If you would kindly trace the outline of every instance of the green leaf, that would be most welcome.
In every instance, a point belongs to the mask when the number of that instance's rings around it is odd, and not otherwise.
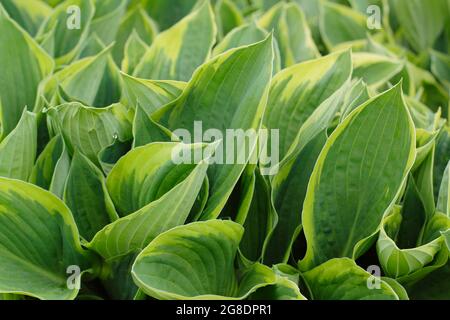
[[[105,267],[109,272],[101,278],[102,283],[107,291],[110,298],[117,300],[133,300],[138,295],[139,289],[134,282],[131,275],[131,269],[137,255],[137,253],[136,252],[105,262]]]
[[[400,278],[404,276],[409,275],[421,269],[426,265],[432,262],[436,254],[440,251],[442,244],[442,238],[438,238],[428,243],[418,247],[405,249],[400,249],[392,238],[392,234],[390,235],[386,232],[385,227],[382,226],[377,244],[377,251],[380,263],[387,276],[394,278]],[[385,224],[389,224],[391,219],[395,221],[395,217],[387,217]],[[391,232],[395,232],[398,227],[390,226]]]
[[[90,33],[96,33],[100,38],[104,44],[108,45],[112,43],[115,39],[120,26],[119,22],[125,14],[127,2],[126,0],[94,0],[93,2],[95,9],[95,14],[92,21],[90,28]]]
[[[272,191],[271,198],[277,214],[277,219],[272,231],[264,253],[264,263],[269,264],[273,264],[279,262],[287,262],[290,254],[292,244],[301,230],[301,214],[309,180],[318,157],[327,139],[327,135],[323,132],[317,136],[303,148],[294,161],[282,167],[280,171],[274,178],[272,184]]]
[[[445,1],[437,0],[431,0],[426,2],[426,3],[420,0],[391,0],[390,4],[394,11],[397,19],[401,27],[405,37],[414,50],[418,52],[432,47],[443,29],[445,21],[445,16],[446,6]]]
[[[436,144],[433,173],[433,189],[435,193],[435,197],[438,198],[438,194],[444,175],[445,169],[448,164],[450,160],[450,130],[448,127],[444,127],[444,128],[439,135],[437,139]]]
[[[102,40],[101,40],[97,34],[93,34],[89,36],[89,37],[85,42],[85,46],[84,44],[83,48],[78,57],[78,60],[88,57],[96,56],[97,55],[105,49],[105,45]]]
[[[42,152],[39,156],[34,166],[31,174],[29,180],[29,182],[38,186],[44,189],[49,190],[50,185],[52,180],[54,176],[55,168],[59,159],[60,159],[63,152],[64,146],[64,142],[59,134],[51,139]]]
[[[278,0],[256,0],[254,1],[256,6],[264,10],[268,10],[269,9],[273,6],[277,4]]]
[[[370,99],[370,94],[367,86],[365,82],[360,79],[352,81],[351,89],[346,93],[342,104],[341,117],[341,122],[355,109]]]
[[[147,11],[158,24],[162,31],[163,30],[167,29],[173,25],[181,19],[186,16],[198,1],[196,0],[172,0],[169,2],[165,0],[148,0],[145,7]]]
[[[321,5],[320,1],[300,0],[294,0],[302,9],[305,15],[308,24],[311,29],[314,40],[317,45],[321,47],[322,43],[319,27],[320,5]]]
[[[403,69],[403,62],[392,58],[374,54],[368,53],[354,53],[352,58],[354,67],[353,78],[361,78],[367,85],[376,87],[384,84],[397,74]]]
[[[244,23],[244,18],[235,3],[229,0],[218,0],[214,8],[215,13],[218,27],[219,31],[220,38],[222,38],[235,28],[238,27]]]
[[[413,167],[413,171],[417,170],[420,168],[430,155],[430,153],[434,152],[436,141],[439,134],[439,130],[434,130],[434,128],[429,128],[434,131],[431,132],[425,129],[420,128],[416,128],[416,142],[417,154],[415,162]],[[427,159],[429,161],[434,159]]]
[[[409,77],[409,81],[412,82],[417,91],[409,94],[418,95],[418,99],[425,104],[432,110],[436,112],[440,108],[448,104],[449,98],[449,93],[435,78],[431,73],[410,63],[407,63],[407,77]],[[448,116],[448,111],[446,107],[442,110],[444,116]]]
[[[155,201],[165,194],[181,181],[185,179],[196,166],[194,163],[190,164],[177,164],[175,157],[180,153],[204,155],[203,150],[201,145],[195,145],[194,149],[187,145],[176,143],[154,143],[141,147],[135,148],[119,160],[107,177],[107,187],[110,195],[120,216],[123,217],[135,212]]]
[[[41,24],[49,17],[52,12],[52,8],[43,1],[39,0],[2,0],[1,4],[8,13],[11,18],[13,19],[24,29],[32,36],[35,36]]]
[[[189,143],[185,139],[187,134],[197,140],[194,130],[201,120],[203,133],[210,129],[216,129],[220,131],[222,138],[226,136],[225,128],[240,130],[251,134],[258,133],[268,94],[268,85],[271,79],[273,58],[273,47],[271,36],[263,41],[252,45],[231,50],[212,59],[198,69],[180,97],[152,115],[153,119],[173,132],[178,129],[179,134],[183,135],[182,142]],[[201,219],[208,219],[217,217],[227,200],[245,167],[256,144],[256,139],[238,139],[234,135],[224,145],[223,140],[219,148],[230,152],[223,152],[223,159],[214,159],[224,163],[234,163],[233,165],[219,164],[210,166],[208,174],[210,185],[210,197]],[[217,141],[217,136],[209,138]],[[210,115],[221,114],[215,118]],[[248,145],[248,149],[243,147]]]
[[[272,202],[277,214],[277,219],[271,227],[271,233],[264,257],[266,263],[286,262],[289,256],[291,246],[301,230],[301,212],[304,202],[307,187],[313,168],[327,138],[326,131],[339,109],[350,80],[348,80],[316,108],[310,116],[303,123],[286,155],[280,163],[269,170],[280,169],[271,180],[272,188]]]
[[[160,235],[154,240],[139,254],[132,268],[132,275],[135,282],[146,294],[159,299],[243,299],[258,288],[275,282],[275,277],[272,270],[258,263],[242,274],[238,282],[234,267],[234,261],[238,246],[243,233],[242,225],[229,221],[210,220],[205,222],[198,222],[174,228]]]
[[[421,137],[424,133],[419,131],[425,130],[425,133],[429,135],[429,131],[434,131],[436,127],[436,118],[440,117],[424,104],[417,100],[413,98],[406,96],[405,99],[406,102],[414,122],[415,126],[417,129],[417,140],[421,139]]]
[[[273,267],[273,269],[276,274],[276,280],[275,284],[266,286],[259,289],[248,298],[251,300],[307,300],[302,294],[298,286],[299,278],[298,270],[294,268],[289,265],[278,264]]]
[[[447,248],[449,251],[450,253],[450,229],[449,229],[444,232],[442,232],[443,237],[444,237]]]
[[[450,90],[450,56],[436,51],[432,51],[431,54],[431,70],[436,77],[447,87],[447,90]]]
[[[396,45],[390,46],[388,44],[381,42],[376,36],[376,35],[373,36],[369,34],[367,34],[367,40],[363,50],[364,51],[371,53],[385,56],[394,58],[398,58],[396,53],[393,53],[402,50],[404,50],[404,48],[400,48],[395,46]],[[399,54],[400,56],[403,54]],[[381,0],[384,1],[386,0]]]
[[[323,1],[321,6],[320,23],[320,32],[324,42],[329,50],[341,43],[362,39],[366,39],[367,28],[366,23],[367,19],[364,14],[342,5]]]
[[[375,280],[373,276],[360,267],[352,260],[348,258],[338,258],[329,260],[309,271],[302,274],[308,285],[314,299],[319,300],[398,300],[399,298],[393,289],[384,281],[379,278],[380,284],[379,288],[370,288],[368,284],[372,284],[372,280]]]
[[[198,221],[198,220],[206,205],[209,195],[209,180],[207,176],[206,176],[203,182],[202,186],[195,202],[188,217],[187,222],[193,222]]]
[[[407,292],[405,288],[399,283],[394,279],[386,277],[381,277],[381,279],[391,287],[395,292],[399,298],[399,300],[409,300],[409,297]]]
[[[63,90],[72,100],[66,102],[78,101],[90,106],[94,104],[95,100],[100,89],[108,61],[109,52],[111,48],[107,48],[95,56],[82,59],[75,62],[69,66],[54,74],[47,82],[45,86],[45,93],[47,98],[51,99],[57,91],[59,85]]]
[[[275,285],[270,285],[257,290],[255,293],[250,296],[249,300],[307,300],[301,293],[296,283],[284,277],[277,277]]]
[[[435,150],[433,143],[431,150],[426,156],[419,168],[415,168],[414,165],[412,169],[416,183],[419,194],[420,192],[420,197],[424,206],[425,212],[427,217],[431,217],[435,211],[435,203],[433,187],[433,169]]]
[[[25,300],[25,297],[22,295],[11,294],[5,293],[1,293],[0,296],[0,301],[14,301]]]
[[[342,51],[344,52],[335,53],[322,58],[301,63],[285,69],[277,74],[272,80],[270,90],[268,103],[264,121],[264,125],[269,129],[279,129],[279,146],[280,160],[284,157],[294,141],[300,129],[305,122],[321,104],[346,83],[350,78],[352,71],[351,56],[350,51]]]
[[[159,80],[173,80],[188,81],[191,77],[195,69],[201,65],[208,58],[216,36],[216,29],[214,21],[214,15],[208,1],[205,1],[205,3],[171,28],[160,34],[156,37],[153,43],[136,68],[134,75],[143,78]]]
[[[64,299],[95,300],[112,299],[260,299],[264,300],[343,299],[440,299],[448,297],[450,209],[450,133],[449,129],[450,75],[450,0],[337,0],[0,0],[0,221],[0,277],[0,299]],[[72,286],[77,264],[83,277],[81,290]],[[382,267],[384,277],[364,267]]]
[[[328,140],[320,155],[311,177],[303,209],[303,224],[307,245],[306,257],[300,263],[301,269],[308,270],[333,257],[357,257],[363,252],[358,252],[364,242],[379,229],[383,216],[394,202],[405,179],[414,162],[415,152],[415,141],[413,124],[402,97],[401,84],[371,99],[351,113],[337,128]]]
[[[444,249],[439,251],[436,255],[433,261],[429,264],[409,275],[407,275],[396,280],[407,288],[407,290],[412,286],[419,283],[426,278],[431,274],[441,269],[445,266],[448,261],[448,250]],[[430,287],[434,287],[431,284]]]
[[[186,86],[186,83],[175,81],[169,81],[147,80],[136,78],[122,73],[123,85],[123,98],[124,104],[130,108],[137,109],[138,103],[146,113],[150,115],[165,105],[179,97]]]
[[[66,143],[64,142],[62,151],[60,156],[55,166],[53,176],[49,187],[49,191],[56,195],[58,198],[62,199],[63,197],[64,190],[70,168],[71,160],[69,153],[67,149]]]
[[[216,56],[230,49],[252,44],[264,40],[267,36],[267,32],[261,28],[253,21],[253,22],[245,24],[230,31],[223,39],[214,49],[212,55]]]
[[[450,282],[444,280],[449,279],[450,275],[450,262],[447,262],[444,266],[434,271],[426,277],[420,281],[411,286],[407,287],[409,295],[412,300],[450,300]]]
[[[109,106],[120,101],[121,93],[121,87],[118,67],[115,64],[111,57],[106,55],[109,49],[107,48],[96,56],[92,58],[92,64],[88,63],[87,67],[81,66],[82,71],[78,74],[76,70],[73,74],[68,73],[66,79],[65,75],[61,75],[65,82],[59,87],[57,92],[52,101],[53,105],[62,104],[68,102],[80,102],[87,105],[100,108]],[[79,65],[75,64],[72,70],[76,69]],[[62,71],[62,72],[71,70],[68,68]],[[50,82],[49,87],[54,83]],[[90,57],[85,60],[91,60]]]
[[[255,185],[257,165],[249,163],[246,167],[228,200],[226,205],[220,214],[220,218],[225,219],[230,219],[242,225],[246,222],[248,214],[250,210],[251,204],[255,189]],[[257,149],[255,147],[255,152]]]
[[[110,224],[97,233],[88,247],[94,250],[107,260],[116,258],[134,251],[141,250],[151,242],[158,235],[174,227],[184,224],[187,218],[205,179],[207,167],[207,163],[202,161],[188,174],[190,175],[157,200],[150,203],[137,211]]]
[[[274,35],[278,42],[280,50],[282,68],[288,67],[300,62],[316,58],[320,55],[315,45],[313,40],[303,12],[299,6],[294,3],[286,3],[282,2],[273,7],[258,20],[258,25],[268,31],[274,31]]]
[[[133,148],[134,148],[148,144],[154,142],[166,142],[175,141],[171,132],[166,128],[162,126],[157,123],[146,113],[142,107],[138,103],[136,110],[135,118],[133,125],[133,137],[134,135]]]
[[[243,225],[245,230],[240,246],[240,252],[248,259],[252,261],[258,261],[262,257],[263,247],[269,231],[269,227],[272,222],[273,216],[273,212],[270,201],[270,189],[268,184],[258,169],[255,172],[255,187],[246,219]]]
[[[46,2],[52,7],[56,7],[58,5],[65,0],[47,0]]]
[[[428,220],[423,231],[423,234],[421,239],[420,244],[424,244],[433,241],[438,238],[442,236],[445,241],[445,233],[450,227],[450,218],[445,214],[441,212],[436,211],[434,215]]]
[[[36,115],[25,110],[17,126],[0,144],[0,176],[27,181],[32,171],[36,156],[37,142],[37,126]]]
[[[71,62],[75,58],[88,35],[95,9],[91,0],[66,0],[59,5],[41,27],[38,33],[38,37],[48,33],[54,29],[54,50],[53,55],[57,65],[63,65]]]
[[[116,103],[120,101],[121,95],[122,86],[120,82],[120,71],[114,62],[111,56],[108,56],[107,64],[106,65],[101,82],[94,101],[92,106],[99,107],[106,107]]]
[[[442,177],[436,209],[444,213],[449,217],[450,217],[450,160],[446,168]]]
[[[121,104],[116,104],[106,108],[100,109],[87,107],[79,103],[67,103],[54,108],[49,109],[48,113],[55,130],[63,136],[71,154],[78,149],[94,163],[98,165],[98,154],[106,147],[111,145],[117,138],[121,141],[126,141],[131,139],[131,128],[125,108]]]
[[[425,207],[419,191],[417,187],[416,181],[412,175],[410,175],[404,198],[402,207],[394,207],[393,211],[397,210],[402,212],[397,214],[393,213],[392,216],[398,220],[399,226],[398,230],[395,231],[396,235],[393,239],[395,239],[397,245],[402,248],[411,248],[416,247],[419,241],[420,235],[423,231],[427,218]]]
[[[120,65],[122,61],[124,56],[124,52],[126,44],[130,37],[133,32],[136,32],[143,41],[148,45],[152,43],[155,37],[157,32],[157,28],[154,23],[144,10],[143,8],[138,6],[132,10],[130,10],[122,20],[118,29],[112,54],[115,62]]]
[[[79,289],[69,289],[67,285],[68,276],[67,271],[69,266],[78,266],[82,271],[89,267],[87,255],[81,248],[78,238],[78,232],[70,212],[63,202],[50,193],[30,184],[16,180],[0,178],[0,292],[7,293],[23,294],[42,299],[75,299]]]
[[[53,69],[53,61],[19,25],[9,17],[0,4],[0,64],[2,67],[0,78],[0,86],[2,90],[0,94],[0,141],[8,135],[17,125],[21,117],[25,107],[29,110],[33,110],[37,99],[39,83],[51,73]]]
[[[148,49],[148,45],[140,38],[138,33],[134,30],[125,44],[124,53],[124,58],[122,61],[121,68],[124,73],[132,74],[139,63],[142,57]]]
[[[55,35],[56,29],[52,29],[47,32],[41,35],[36,36],[35,39],[36,41],[41,47],[44,51],[48,53],[48,55],[52,57],[54,56],[55,48]]]
[[[92,239],[97,232],[112,221],[118,219],[117,213],[107,191],[105,179],[102,172],[87,158],[79,152],[75,151],[65,187],[64,196],[64,201],[71,210],[79,230],[81,236],[88,241]]]
[[[349,4],[350,2],[351,7],[365,14],[367,13],[367,10],[370,5],[377,5],[382,8],[382,4],[383,0],[348,0]]]
[[[107,176],[119,159],[132,149],[132,144],[131,140],[126,141],[122,142],[117,137],[112,144],[106,147],[98,153],[98,158],[99,162],[102,169]]]

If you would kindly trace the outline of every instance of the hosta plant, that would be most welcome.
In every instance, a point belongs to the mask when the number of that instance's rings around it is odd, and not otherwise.
[[[450,128],[449,124],[450,66],[450,2],[446,0],[285,0],[0,0],[0,299],[262,299],[267,300],[450,299]]]

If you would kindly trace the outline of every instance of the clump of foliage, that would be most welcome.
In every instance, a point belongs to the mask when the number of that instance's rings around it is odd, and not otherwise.
[[[449,93],[450,89],[450,3],[445,0],[303,0],[287,1],[265,0],[0,0],[0,298],[5,299],[210,299],[450,299],[450,163]],[[191,133],[199,120],[205,129],[279,130],[279,161],[275,174],[263,175],[266,163],[210,164],[218,144],[209,142],[191,144],[174,141],[174,131],[182,127]],[[176,148],[189,152],[201,151],[205,158],[192,164],[175,164],[171,156]],[[381,279],[371,273],[380,267]]]

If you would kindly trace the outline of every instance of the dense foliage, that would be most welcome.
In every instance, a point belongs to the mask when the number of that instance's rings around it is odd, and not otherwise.
[[[209,0],[0,0],[0,299],[432,299],[450,299],[450,129],[449,124],[450,62],[450,1],[446,0]],[[266,139],[248,140],[227,136],[228,130],[270,132]],[[243,161],[214,162],[224,145],[224,157],[237,150]],[[196,136],[199,123],[207,134],[187,142],[187,135]],[[190,155],[191,162],[174,162],[174,154]],[[272,163],[259,153],[264,147],[270,151]]]

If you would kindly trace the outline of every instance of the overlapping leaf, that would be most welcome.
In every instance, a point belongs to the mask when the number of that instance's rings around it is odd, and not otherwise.
[[[301,268],[307,270],[334,257],[358,257],[362,252],[364,241],[369,239],[378,229],[384,215],[395,200],[404,181],[414,161],[415,151],[414,127],[403,100],[400,85],[370,100],[355,110],[333,133],[323,149],[312,174],[305,200],[303,214],[304,231],[308,244],[306,256],[300,263]]]
[[[338,259],[332,259],[303,274],[314,299],[323,300],[396,300],[400,299],[393,289],[384,281],[380,280],[379,287],[370,288],[368,284],[372,284],[375,279],[371,274],[367,272],[350,259],[346,258],[340,258]]]
[[[140,163],[147,155],[152,153],[162,158],[168,154],[171,156],[174,149],[179,148],[179,144],[169,143],[165,144],[153,144],[134,150],[118,163],[108,178],[108,185],[113,199],[123,214],[124,196],[125,189],[116,187],[122,182],[122,187],[126,185],[128,189],[128,197],[135,197],[129,201],[131,205],[136,205],[137,199],[142,200],[136,207],[142,207],[131,213],[108,225],[96,234],[89,247],[100,254],[106,259],[112,259],[142,249],[159,234],[184,223],[187,218],[201,188],[206,175],[207,162],[203,161],[193,168],[188,165],[170,166],[169,159],[160,159],[166,161],[161,163],[149,162],[145,168],[138,171]],[[201,146],[186,146],[191,151],[202,151]],[[136,185],[145,193],[135,194],[131,193]],[[123,166],[127,166],[127,171],[131,173],[130,177],[122,174]],[[148,194],[153,189],[157,189],[153,196]],[[124,179],[128,179],[129,183],[124,184]],[[122,181],[118,180],[122,176]]]
[[[251,267],[237,278],[233,265],[238,246],[244,229],[238,224],[228,221],[214,220],[203,222],[198,222],[175,228],[162,234],[153,241],[139,254],[132,268],[133,277],[142,290],[148,294],[163,299],[243,299],[258,288],[274,283],[276,279],[274,273],[267,267],[257,264]]]
[[[57,7],[48,18],[41,27],[38,33],[38,37],[51,37],[54,45],[52,54],[56,60],[57,65],[62,65],[71,62],[76,56],[83,45],[83,41],[87,38],[92,21],[95,12],[95,8],[91,0],[66,0]]]
[[[2,90],[0,94],[0,141],[15,128],[25,108],[32,111],[35,105],[38,95],[38,89],[40,82],[44,79],[52,72],[54,64],[52,60],[24,30],[19,27],[17,23],[10,18],[1,5],[0,8],[0,63],[2,70],[0,77],[0,86]]]
[[[106,108],[100,109],[87,107],[78,102],[63,104],[48,111],[51,119],[53,130],[63,136],[67,144],[68,149],[72,154],[76,148],[90,159],[93,163],[98,164],[98,155],[100,151],[109,146],[118,138],[121,141],[127,141],[131,136],[131,128],[126,109],[120,104],[116,104]]]
[[[262,299],[266,300],[341,299],[449,299],[449,167],[450,163],[449,94],[450,3],[446,0],[101,0],[0,0],[0,300],[49,299]],[[382,267],[384,276],[374,273],[374,265]]]
[[[445,20],[445,15],[440,14],[446,10],[446,6],[445,1],[433,0],[430,1],[425,4],[423,1],[417,0],[402,0],[394,1],[390,0],[390,4],[395,11],[396,17],[404,33],[406,38],[412,47],[417,51],[425,50],[432,47],[432,46],[443,29]]]
[[[313,40],[303,12],[299,6],[294,3],[288,3],[280,2],[259,19],[258,24],[268,31],[274,30],[274,35],[278,42],[281,56],[281,63],[283,68],[288,67],[299,62],[319,57],[319,53]]]
[[[268,87],[272,72],[273,50],[272,38],[269,36],[264,40],[253,45],[231,50],[212,59],[197,70],[187,87],[179,98],[158,111],[154,115],[154,119],[172,131],[180,129],[183,134],[182,141],[188,143],[193,141],[185,141],[186,135],[191,139],[196,138],[194,132],[195,124],[201,122],[203,133],[212,128],[220,131],[222,137],[209,137],[212,141],[226,137],[226,129],[238,129],[252,133],[258,132],[266,104]],[[216,159],[220,164],[214,165],[209,168],[208,176],[210,181],[210,197],[202,216],[205,219],[217,217],[227,200],[251,156],[251,152],[257,144],[254,138],[247,144],[249,152],[242,151],[247,142],[238,140],[235,136],[224,144],[223,141],[219,147],[226,151],[223,155],[223,159]],[[226,165],[231,161],[235,165]]]
[[[208,1],[206,1],[200,7],[171,28],[162,33],[157,36],[149,49],[137,66],[134,75],[143,78],[159,80],[175,80],[186,81],[190,79],[194,70],[206,60],[210,53],[216,34],[216,27],[214,21],[214,16]]]
[[[0,143],[0,176],[15,179],[20,179],[26,181],[30,175],[32,170],[36,155],[37,145],[37,126],[36,115],[25,110],[16,128]]]
[[[89,261],[79,243],[77,228],[69,210],[63,202],[50,193],[30,184],[0,177],[0,267],[1,271],[0,282],[0,293],[10,293],[23,294],[42,299],[74,299],[79,291],[75,287],[71,289],[67,286],[67,271],[70,266],[77,266],[81,271],[89,267]]]

